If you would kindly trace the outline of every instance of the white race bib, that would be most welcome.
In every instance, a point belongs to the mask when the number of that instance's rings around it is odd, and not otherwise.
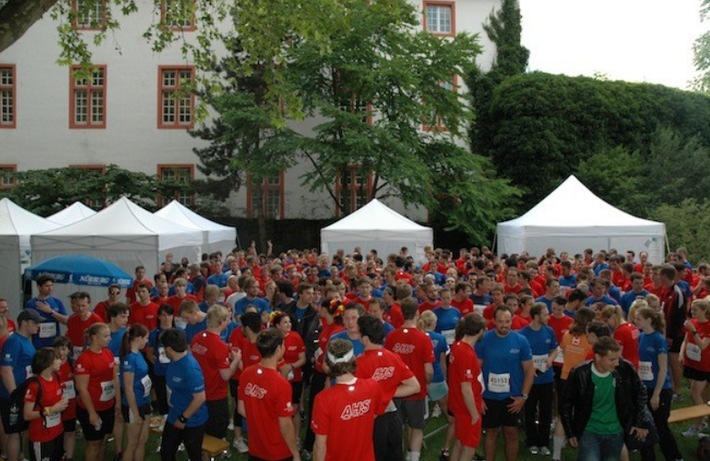
[[[83,349],[83,347],[78,346],[74,346],[73,349],[73,357],[75,360],[79,356]]]
[[[32,367],[31,365],[27,365],[26,368],[26,378],[29,378],[33,376]]]
[[[114,381],[109,381],[101,382],[100,384],[102,392],[100,397],[100,401],[105,402],[110,400],[114,398],[116,393]]]
[[[555,358],[553,363],[562,364],[564,363],[564,354],[562,348],[558,346],[557,350],[557,354]]]
[[[39,338],[52,338],[57,336],[57,327],[56,323],[53,322],[49,323],[40,323],[39,328]]]
[[[450,329],[452,330],[444,330],[441,332],[444,337],[448,346],[452,345],[455,339],[455,329]]]
[[[175,327],[180,329],[185,330],[186,326],[187,326],[187,322],[183,319],[179,317],[178,317],[174,319]]]
[[[72,399],[76,398],[76,395],[75,384],[73,380],[68,380],[70,381],[65,381],[63,384],[63,397],[68,399]]]
[[[171,362],[168,356],[166,355],[165,348],[161,346],[161,347],[158,348],[158,357],[159,363],[163,364],[167,364]]]
[[[494,393],[510,393],[510,373],[500,374],[496,374],[491,372],[488,376],[488,381],[487,390]]]
[[[639,364],[639,378],[643,381],[653,381],[654,377],[652,369],[652,363],[648,362],[640,361]]]
[[[46,428],[52,428],[57,426],[62,423],[61,417],[61,413],[53,413],[53,414],[46,416],[45,417],[46,424]]]
[[[474,312],[482,316],[484,311],[487,306],[486,305],[478,304],[474,304]]]
[[[702,352],[700,348],[697,344],[691,343],[686,343],[686,355],[688,359],[699,362],[701,359]]]
[[[152,381],[149,375],[147,375],[141,379],[141,383],[144,389],[144,397],[148,397],[150,394],[152,387]]]
[[[548,367],[547,368],[547,363],[549,356],[549,354],[545,354],[543,355],[532,355],[533,364],[536,369],[543,373],[547,371]]]

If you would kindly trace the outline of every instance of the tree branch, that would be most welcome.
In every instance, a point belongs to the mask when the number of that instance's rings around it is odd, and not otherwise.
[[[0,8],[0,53],[8,48],[15,42],[21,38],[29,28],[43,16],[58,0],[9,0],[4,7]]]

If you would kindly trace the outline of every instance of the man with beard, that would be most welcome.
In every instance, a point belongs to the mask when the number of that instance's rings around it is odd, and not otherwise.
[[[496,460],[497,437],[502,426],[505,439],[505,455],[507,461],[515,461],[518,457],[518,429],[521,413],[533,384],[535,374],[530,345],[525,337],[511,329],[512,313],[507,306],[498,306],[494,312],[494,329],[487,331],[475,347],[476,353],[481,362],[485,387],[484,395],[484,414],[482,424],[486,430],[485,447],[486,461]]]

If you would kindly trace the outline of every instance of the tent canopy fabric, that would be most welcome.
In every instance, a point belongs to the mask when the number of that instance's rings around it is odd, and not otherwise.
[[[665,224],[635,217],[612,206],[598,197],[587,188],[574,176],[570,177],[544,199],[522,216],[509,221],[498,223],[497,228],[498,253],[507,254],[527,252],[531,255],[539,256],[545,253],[547,248],[554,247],[558,252],[581,253],[585,248],[602,249],[616,248],[620,251],[634,250],[637,254],[641,251],[647,251],[651,262],[660,263],[664,260],[665,238]]]
[[[22,307],[22,280],[21,276],[23,267],[29,265],[31,260],[30,245],[30,237],[32,233],[52,230],[60,227],[60,225],[32,213],[19,206],[6,197],[0,200],[0,271],[3,275],[0,279],[0,296],[7,299],[11,310],[10,315],[14,318]]]
[[[78,201],[56,213],[47,217],[51,221],[64,226],[69,225],[82,220],[93,215],[97,212],[82,203]]]
[[[200,254],[203,237],[200,231],[182,226],[154,215],[123,197],[107,208],[83,220],[56,230],[32,235],[31,240],[33,252],[43,259],[66,254],[79,253],[111,261],[131,275],[137,265],[143,265],[149,275],[158,272],[160,260],[169,252],[173,254],[177,260],[185,256],[192,262],[197,261]]]
[[[391,253],[399,253],[401,246],[406,246],[416,258],[424,257],[424,247],[433,245],[433,232],[431,228],[420,225],[399,214],[375,198],[363,207],[331,225],[321,229],[321,251],[328,254],[333,253],[339,248],[343,248],[346,252],[350,252],[356,247],[361,247],[362,251],[377,250],[380,257],[384,258]]]
[[[198,230],[203,233],[203,251],[209,252],[222,251],[223,254],[230,252],[234,246],[236,238],[236,228],[225,226],[207,219],[186,207],[176,200],[173,200],[167,205],[154,213],[154,215],[192,229]]]
[[[101,286],[105,287],[116,284],[125,289],[132,285],[133,279],[129,274],[111,262],[78,254],[53,257],[25,269],[25,276],[34,280],[43,275],[50,275],[56,283],[68,283],[87,286]]]

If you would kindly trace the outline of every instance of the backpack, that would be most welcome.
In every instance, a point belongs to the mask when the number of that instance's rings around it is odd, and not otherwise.
[[[24,399],[30,384],[34,382],[39,384],[39,381],[36,375],[28,378],[14,389],[10,395],[9,418],[9,430],[18,432],[26,429],[26,423],[24,417]],[[37,402],[41,401],[43,389],[41,385],[38,385],[38,389]]]
[[[38,388],[36,400],[36,407],[39,407],[41,413],[44,409],[40,403],[42,399],[43,388],[37,376],[31,376],[13,390],[10,396],[10,410],[9,423],[8,427],[18,432],[26,430],[27,424],[24,418],[24,401],[29,385],[34,382],[38,384]],[[61,383],[58,373],[54,373],[54,379]]]

